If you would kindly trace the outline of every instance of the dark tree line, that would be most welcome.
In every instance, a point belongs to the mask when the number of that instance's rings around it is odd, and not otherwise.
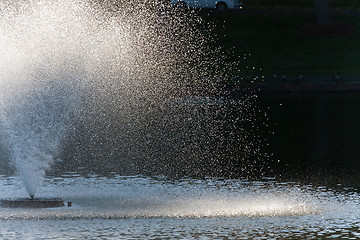
[[[329,7],[329,0],[315,0],[315,9],[317,20],[317,24],[322,25],[326,25],[328,24],[330,20]]]

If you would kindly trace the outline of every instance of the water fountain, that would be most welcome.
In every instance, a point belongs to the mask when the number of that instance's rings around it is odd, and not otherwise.
[[[157,238],[166,237],[183,239],[215,237],[253,239],[288,238],[304,239],[342,236],[356,239],[359,235],[359,195],[356,191],[338,192],[332,189],[296,183],[280,182],[273,178],[251,181],[244,177],[255,175],[261,178],[267,159],[260,151],[261,145],[256,133],[258,109],[253,105],[254,96],[241,96],[234,98],[219,95],[220,83],[236,74],[236,64],[229,64],[214,43],[209,30],[210,26],[193,12],[181,9],[172,9],[167,1],[139,1],[25,0],[15,1],[5,0],[0,2],[0,149],[1,166],[10,165],[0,176],[0,191],[3,197],[0,209],[1,238],[35,239],[86,238]],[[64,199],[73,207],[64,208]],[[8,172],[12,166],[17,176]]]
[[[218,160],[230,147],[243,142],[247,135],[241,128],[243,138],[239,140],[230,137],[224,127],[224,120],[219,118],[219,112],[226,113],[226,103],[206,97],[190,97],[196,86],[203,91],[211,92],[218,80],[229,78],[225,62],[219,49],[211,48],[209,44],[212,40],[208,35],[203,21],[193,13],[171,8],[167,2],[133,1],[126,3],[106,1],[35,1],[3,1],[0,6],[1,12],[0,44],[4,46],[0,51],[1,108],[0,113],[2,132],[14,166],[22,178],[29,196],[33,199],[47,172],[55,163],[60,165],[66,163],[66,153],[71,162],[81,161],[89,169],[93,160],[97,166],[99,161],[90,156],[99,155],[112,161],[102,171],[113,168],[114,161],[119,162],[122,167],[138,173],[179,175],[206,175],[217,170],[218,166],[224,168],[231,159]],[[232,123],[237,129],[240,122],[251,117],[245,115],[246,103],[241,100],[237,100],[242,112]],[[188,94],[189,100],[184,99]],[[158,167],[166,164],[165,168]]]

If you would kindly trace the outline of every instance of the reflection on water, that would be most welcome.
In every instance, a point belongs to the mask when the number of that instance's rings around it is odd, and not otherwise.
[[[202,180],[192,179],[171,180],[163,178],[148,178],[139,176],[127,177],[114,175],[111,179],[96,175],[84,177],[73,174],[68,174],[60,177],[48,178],[39,193],[38,197],[62,197],[67,201],[71,201],[74,206],[55,209],[10,209],[0,208],[0,216],[1,238],[37,238],[41,239],[78,238],[118,238],[129,239],[141,238],[154,239],[163,238],[182,239],[187,238],[272,239],[286,238],[311,239],[325,238],[334,239],[358,239],[360,235],[360,196],[356,189],[332,189],[325,187],[278,182],[272,179],[264,179],[263,181],[229,180],[211,178]],[[25,192],[18,177],[9,177],[1,176],[1,191],[8,197],[26,197]]]

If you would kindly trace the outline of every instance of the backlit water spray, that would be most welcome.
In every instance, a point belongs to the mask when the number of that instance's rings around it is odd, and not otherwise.
[[[226,152],[246,153],[238,156],[237,163],[258,150],[255,145],[243,145],[248,135],[239,124],[251,116],[245,114],[246,102],[232,100],[231,104],[238,104],[239,113],[231,120],[231,124],[225,124],[221,116],[231,113],[225,107],[229,102],[207,98],[178,98],[192,94],[186,86],[200,86],[210,92],[217,79],[225,80],[229,78],[228,70],[231,66],[227,65],[218,49],[210,46],[212,41],[208,34],[208,24],[192,12],[172,8],[167,1],[114,1],[33,0],[29,1],[0,1],[0,113],[1,131],[15,168],[24,181],[28,193],[32,198],[36,193],[46,173],[56,161],[61,163],[66,157],[73,164],[79,163],[86,168],[94,167],[101,171],[125,169],[138,173],[202,175],[216,175],[218,168],[223,173],[224,166],[229,173],[232,169],[231,160]],[[235,164],[234,168],[248,171],[246,167]],[[225,128],[232,128],[227,133]],[[112,159],[110,163],[105,159]]]
[[[261,148],[262,144],[256,133],[263,123],[253,102],[254,96],[227,96],[219,91],[222,80],[228,84],[237,71],[236,63],[229,64],[211,37],[211,26],[193,11],[171,8],[169,1],[47,0],[2,0],[0,7],[0,192],[8,198],[0,200],[0,225],[2,238],[13,239],[45,238],[54,239],[65,237],[74,239],[121,236],[130,239],[141,236],[156,239],[162,236],[181,239],[206,238],[272,239],[276,238],[307,239],[359,239],[359,190],[338,186],[334,189],[294,183],[279,182],[272,178],[263,178],[259,181],[251,181],[250,176],[261,178],[267,159]],[[64,202],[59,196],[72,204],[71,208],[54,209],[54,204],[61,207]],[[19,198],[25,192],[20,187],[23,181],[29,196],[37,199]],[[41,209],[9,209],[9,207],[34,207],[37,203]],[[8,166],[9,161],[20,177],[14,177]]]

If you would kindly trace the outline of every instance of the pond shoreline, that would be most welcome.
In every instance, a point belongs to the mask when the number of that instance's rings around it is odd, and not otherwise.
[[[259,95],[263,94],[267,95],[272,94],[315,94],[322,93],[320,94],[331,93],[360,93],[360,82],[306,82],[298,83],[294,82],[292,83],[260,83],[238,84],[234,84],[214,86],[212,90],[208,90],[202,89],[201,91],[197,90],[198,93],[206,95],[234,95],[251,94],[255,94]]]

